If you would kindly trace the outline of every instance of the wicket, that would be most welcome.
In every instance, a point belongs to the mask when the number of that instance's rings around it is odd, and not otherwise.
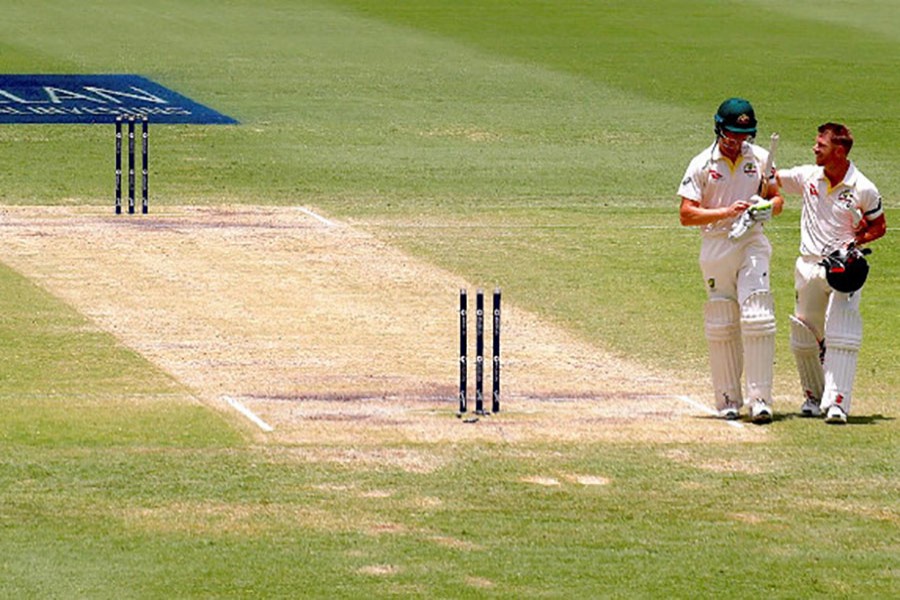
[[[135,125],[138,117],[131,115],[117,116],[115,120],[115,210],[116,214],[122,214],[122,157],[123,151],[122,134],[122,124],[127,119],[128,151],[128,214],[134,214],[136,201],[135,196],[136,171],[135,154]],[[145,116],[140,117],[142,140],[141,148],[142,160],[142,213],[147,215],[149,208],[149,119]]]
[[[484,291],[479,288],[476,292],[476,340],[475,373],[475,414],[485,415],[484,400]],[[464,287],[460,292],[459,314],[460,322],[459,393],[459,414],[467,413],[468,408],[467,394],[468,390],[467,325],[468,302],[467,291]],[[493,294],[492,390],[491,413],[497,413],[500,409],[500,335],[501,313],[501,289],[496,287]]]

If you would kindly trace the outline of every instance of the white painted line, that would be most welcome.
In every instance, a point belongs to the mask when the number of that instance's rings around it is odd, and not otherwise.
[[[224,395],[223,399],[230,405],[256,425],[265,432],[270,432],[274,430],[274,428],[265,422],[236,399]]]
[[[319,221],[328,227],[336,227],[336,223],[320,215],[306,208],[302,207],[298,207],[299,211]]]
[[[675,396],[675,398],[696,408],[707,414],[714,416],[718,416],[718,411],[698,402],[687,396]],[[737,421],[725,420],[724,422],[729,425],[736,428],[743,428],[743,424]]]

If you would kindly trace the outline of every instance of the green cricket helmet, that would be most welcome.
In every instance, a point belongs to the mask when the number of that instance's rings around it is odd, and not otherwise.
[[[756,135],[757,131],[757,122],[754,110],[749,101],[741,98],[729,98],[720,105],[715,116],[715,131],[717,135],[721,135],[723,130],[741,134],[748,134],[752,137]]]

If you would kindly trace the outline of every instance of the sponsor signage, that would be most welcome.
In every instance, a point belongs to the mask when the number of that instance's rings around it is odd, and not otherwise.
[[[147,116],[153,123],[188,124],[237,124],[236,120],[144,77],[136,75],[0,75],[0,124],[28,123],[35,124],[111,124],[121,115]]]

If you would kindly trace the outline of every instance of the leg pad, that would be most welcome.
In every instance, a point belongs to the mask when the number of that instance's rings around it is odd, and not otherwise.
[[[707,301],[704,307],[705,331],[709,346],[711,371],[717,409],[722,410],[730,406],[740,408],[743,403],[740,384],[743,367],[743,349],[741,339],[739,307],[734,300],[714,298]]]
[[[790,315],[791,333],[790,344],[797,365],[800,382],[805,399],[817,404],[821,402],[824,386],[824,370],[822,364],[822,351],[823,345],[811,327],[795,315]]]
[[[740,324],[743,340],[747,395],[750,398],[771,402],[774,366],[776,324],[774,310],[774,301],[769,291],[759,291],[751,294],[741,305]]]
[[[822,400],[822,409],[826,410],[833,404],[839,405],[845,414],[849,414],[852,390],[856,371],[858,354],[862,341],[862,321],[858,308],[858,298],[852,302],[847,294],[833,293],[826,316],[825,332],[827,344],[824,363],[825,384]]]

